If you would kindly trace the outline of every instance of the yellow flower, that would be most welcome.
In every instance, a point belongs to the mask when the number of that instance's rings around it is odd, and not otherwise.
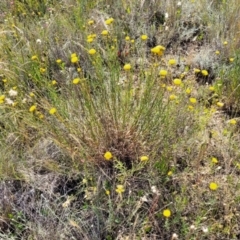
[[[229,122],[230,124],[234,125],[238,122],[234,119],[231,119]]]
[[[225,104],[221,102],[217,102],[217,106],[219,107],[223,107],[224,105]]]
[[[108,151],[104,154],[104,158],[108,161],[112,159],[113,157],[112,153]]]
[[[93,39],[93,41],[96,36],[96,34],[91,34],[87,36],[87,39]]]
[[[75,84],[81,83],[80,82],[80,78],[76,78],[74,79],[73,79],[72,83]]]
[[[151,51],[152,53],[157,55],[162,56],[165,49],[166,48],[160,45],[157,46],[151,49]]]
[[[87,38],[87,42],[89,43],[93,42],[94,38]]]
[[[94,24],[94,20],[89,20],[88,23],[88,25],[93,25]]]
[[[91,49],[87,52],[91,55],[93,55],[97,52],[96,51],[95,49]]]
[[[166,87],[167,91],[171,92],[173,90],[172,86],[168,86]]]
[[[206,70],[202,70],[201,72],[203,76],[208,76],[208,71]]]
[[[188,94],[192,93],[191,92],[191,89],[189,88],[187,88],[185,92]]]
[[[105,22],[107,25],[111,25],[109,24],[113,23],[114,19],[112,18],[108,18],[110,19],[105,20]]]
[[[61,59],[57,59],[56,62],[57,63],[59,64],[63,62],[62,61]]]
[[[164,211],[163,209],[163,216],[167,218],[169,218],[171,215],[171,211],[169,209],[165,209]]]
[[[35,55],[31,57],[31,61],[32,59],[33,61],[38,59],[39,58]]]
[[[31,91],[29,95],[31,96],[29,97],[34,97],[36,95],[32,92]]]
[[[136,41],[133,39],[132,38],[131,43],[134,43]]]
[[[223,45],[227,45],[228,43],[229,42],[225,41],[224,40]]]
[[[209,90],[211,91],[215,91],[215,90],[214,86],[209,86]]]
[[[218,163],[218,159],[214,157],[211,158],[212,163],[217,164]]]
[[[141,159],[139,160],[144,162],[149,160],[148,156],[142,156],[139,158]]]
[[[57,109],[56,108],[52,108],[49,110],[49,114],[54,115],[57,111]]]
[[[209,188],[214,191],[218,189],[218,184],[214,182],[212,182],[209,184]]]
[[[215,54],[218,55],[220,54],[220,51],[216,50],[218,51],[215,51]]]
[[[71,56],[71,62],[73,63],[77,63],[78,61],[78,57],[77,56],[73,56],[72,58]]]
[[[129,64],[125,64],[123,68],[126,72],[127,71],[131,69],[131,65]]]
[[[76,53],[72,53],[71,56],[71,58],[77,57],[77,54]]]
[[[174,59],[170,59],[168,63],[170,65],[175,65],[176,64],[176,60]]]
[[[108,195],[110,195],[110,191],[108,190],[105,191],[106,195],[110,196]]]
[[[122,194],[125,190],[123,185],[117,185],[117,187],[115,191],[119,194]]]
[[[51,84],[53,85],[57,85],[57,81],[56,80],[52,80]]]
[[[101,34],[104,36],[108,35],[110,33],[106,30],[103,30]]]
[[[188,108],[188,110],[192,111],[194,108],[192,105],[189,105]]]
[[[45,73],[46,71],[46,69],[44,68],[40,68],[40,73]]]
[[[4,102],[5,96],[6,95],[0,95],[0,100],[3,100]]]
[[[29,112],[34,112],[36,109],[36,105],[32,105],[29,109]]]
[[[192,98],[194,97],[190,98],[189,97],[189,101],[194,104],[197,102],[196,98]]]
[[[41,119],[45,118],[44,117],[44,115],[40,113],[39,115],[38,113],[38,118]]]
[[[143,35],[142,34],[141,39],[145,41],[146,39],[147,41],[148,37],[147,35]]]
[[[194,72],[197,73],[198,73],[202,70],[194,68]]]
[[[173,100],[177,99],[176,95],[173,94],[169,96],[170,101],[171,100]]]
[[[232,62],[234,61],[234,58],[229,58],[229,61]]]
[[[167,174],[168,176],[172,176],[173,172],[171,171],[170,170]]]
[[[125,38],[126,41],[129,41],[130,39],[129,35],[128,37],[127,35]]]
[[[160,70],[159,74],[161,77],[165,77],[168,73],[167,70],[162,70],[164,69]]]
[[[182,83],[181,79],[175,79],[174,78],[173,83],[178,86],[182,84]]]

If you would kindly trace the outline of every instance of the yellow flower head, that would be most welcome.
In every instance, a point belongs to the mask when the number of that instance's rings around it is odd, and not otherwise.
[[[91,49],[87,52],[91,55],[93,55],[97,52],[96,51],[95,49]]]
[[[129,35],[128,37],[127,35],[125,38],[126,41],[129,41],[130,39]]]
[[[175,79],[174,78],[173,83],[178,86],[182,84],[182,83],[181,79]]]
[[[232,125],[236,125],[237,121],[234,119],[232,119],[228,122]]]
[[[203,76],[208,76],[208,71],[206,70],[202,70],[201,72]]]
[[[57,109],[56,108],[52,108],[49,110],[49,114],[54,115],[57,111]]]
[[[194,73],[198,73],[202,71],[199,69],[194,68]]]
[[[220,54],[220,51],[216,50],[218,51],[215,51],[215,54],[218,55]]]
[[[73,79],[72,83],[75,84],[79,84],[80,82],[80,78],[76,78],[74,79]]]
[[[223,45],[227,45],[228,43],[229,42],[225,41],[224,40]]]
[[[36,95],[32,92],[29,93],[30,97],[34,97]]]
[[[113,157],[112,153],[108,151],[104,154],[104,158],[108,161],[112,159]]]
[[[175,65],[176,64],[176,60],[174,59],[170,59],[168,63],[170,66]]]
[[[56,62],[58,64],[62,63],[62,60],[61,59],[57,59]]]
[[[117,187],[115,191],[119,194],[122,194],[125,190],[123,185],[117,185]]]
[[[46,69],[44,68],[40,68],[40,73],[45,73],[46,71]]]
[[[103,30],[101,34],[104,36],[108,35],[110,33],[106,30]]]
[[[147,40],[148,38],[148,36],[146,35],[142,35],[141,38],[143,41]]]
[[[229,61],[232,62],[234,61],[234,58],[229,58]]]
[[[212,157],[211,160],[212,163],[217,164],[218,163],[218,159],[216,157]]]
[[[35,55],[31,57],[31,61],[32,59],[33,61],[38,59],[39,58]]]
[[[93,25],[94,24],[94,20],[89,20],[88,23],[88,25]]]
[[[197,102],[196,98],[191,97],[190,99],[189,97],[189,101],[193,104],[195,104]]]
[[[151,52],[156,55],[161,56],[163,55],[165,49],[166,48],[160,45],[157,46],[151,49]]]
[[[36,109],[36,105],[32,105],[29,109],[29,112],[34,112]]]
[[[213,191],[217,190],[218,188],[218,184],[214,182],[212,182],[209,184],[209,188]]]
[[[189,111],[191,111],[195,108],[191,105],[189,105],[188,108]]]
[[[168,209],[164,209],[166,210],[162,210],[164,211],[162,212],[164,217],[169,218],[171,215],[171,211]]]
[[[131,69],[131,65],[129,64],[125,64],[123,68],[125,71],[129,71]]]
[[[211,91],[215,91],[215,90],[214,86],[209,86],[209,90]]]
[[[168,86],[166,87],[167,91],[171,92],[173,90],[172,86]]]
[[[176,100],[177,99],[176,95],[173,94],[169,96],[169,99],[172,100]]]
[[[142,156],[141,155],[140,160],[144,162],[149,160],[148,156]]]
[[[5,96],[6,95],[0,95],[0,100],[3,100],[4,102]]]
[[[71,62],[73,63],[77,63],[78,61],[78,57],[77,56],[73,56],[72,58],[71,56]]]
[[[225,104],[221,102],[217,102],[217,106],[219,107],[223,107],[224,105]]]
[[[87,42],[89,43],[93,42],[94,38],[87,38]]]
[[[55,85],[57,85],[57,81],[56,80],[52,80],[51,84],[54,86]]]
[[[105,20],[105,23],[108,25],[112,24],[114,20],[113,18],[108,18],[110,19]]]
[[[191,92],[191,89],[189,88],[187,88],[185,92],[188,94],[192,93]]]
[[[162,70],[164,69],[160,70],[159,74],[161,77],[165,77],[168,73],[167,70]]]

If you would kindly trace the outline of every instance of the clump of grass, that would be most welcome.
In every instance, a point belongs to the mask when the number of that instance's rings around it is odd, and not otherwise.
[[[155,239],[200,238],[237,239],[239,230],[236,225],[240,218],[233,209],[237,209],[239,188],[237,183],[232,183],[238,174],[237,119],[232,119],[228,122],[219,113],[229,101],[236,104],[238,84],[236,79],[238,71],[237,53],[232,54],[227,64],[223,61],[231,48],[216,55],[209,45],[214,40],[208,23],[214,21],[201,12],[197,20],[194,14],[204,7],[205,1],[173,4],[170,0],[163,4],[132,1],[124,1],[121,9],[117,1],[96,2],[90,1],[66,1],[60,6],[45,1],[38,3],[29,0],[27,5],[19,1],[8,12],[5,23],[1,25],[3,40],[1,44],[0,136],[1,156],[0,164],[1,190],[4,194],[0,196],[0,234],[6,239],[27,238],[120,239],[124,238],[137,239]],[[191,64],[187,60],[188,48],[198,52]],[[218,6],[208,5],[207,12],[223,7],[228,11],[224,2],[219,2]],[[214,79],[222,64],[226,70],[221,76],[222,83]],[[34,4],[34,19],[28,7]],[[211,53],[213,58],[207,58],[207,53]],[[227,81],[228,77],[236,81]]]

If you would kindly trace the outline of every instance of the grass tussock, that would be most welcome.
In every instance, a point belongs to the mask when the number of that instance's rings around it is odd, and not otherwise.
[[[225,1],[193,1],[178,2],[140,1],[53,1],[1,1],[0,41],[0,192],[0,239],[119,239],[239,239],[239,165],[239,66],[239,0],[235,0],[230,4]]]

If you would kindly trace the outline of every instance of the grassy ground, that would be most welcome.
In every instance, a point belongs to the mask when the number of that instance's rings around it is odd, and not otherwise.
[[[226,0],[152,1],[137,1],[133,0],[107,1],[68,0],[56,1],[17,0],[0,2],[0,148],[0,239],[62,239],[111,240],[210,239],[223,240],[240,238],[239,194],[240,190],[239,110],[240,96],[239,80],[240,68],[239,38],[240,34],[240,0],[232,0],[230,5]]]

